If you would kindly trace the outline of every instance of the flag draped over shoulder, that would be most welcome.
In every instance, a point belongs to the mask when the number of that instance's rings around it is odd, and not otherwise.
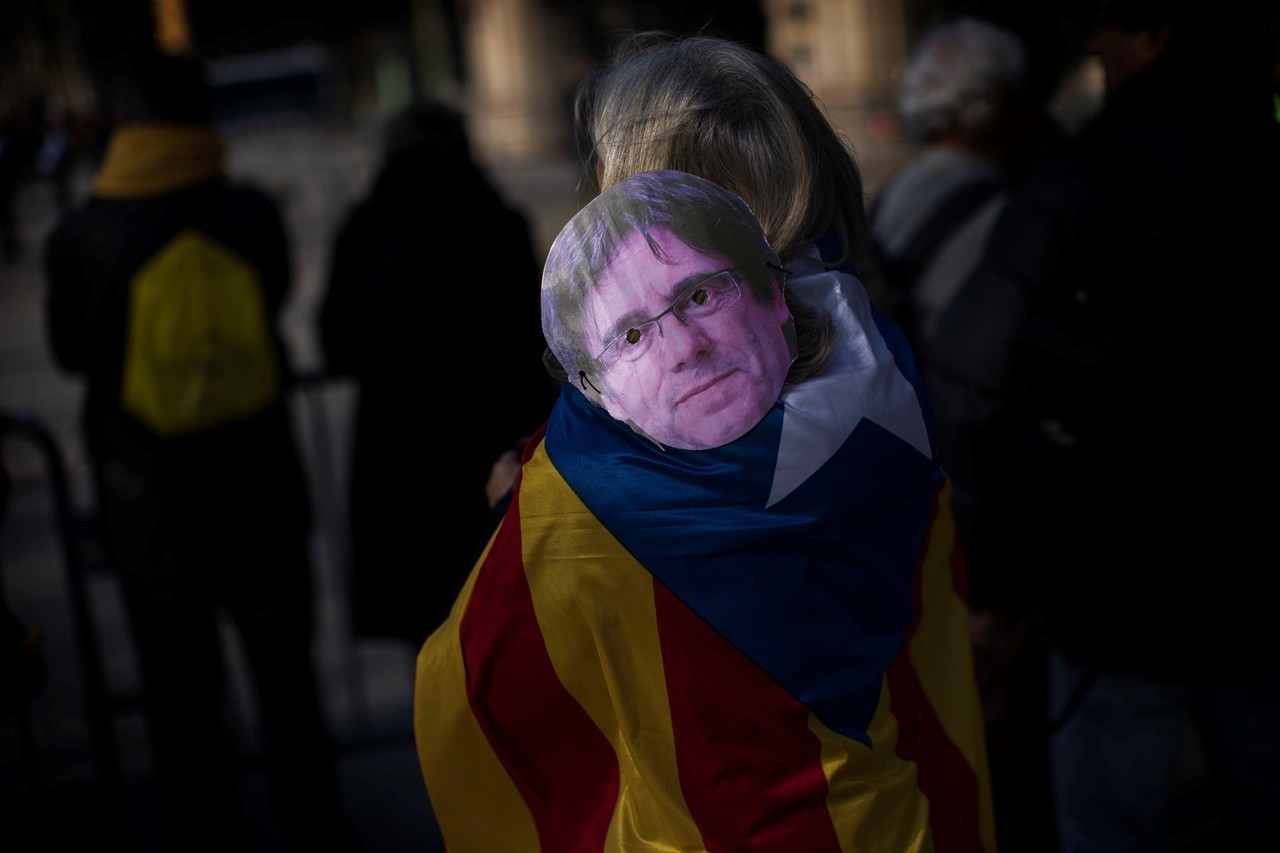
[[[835,316],[842,341],[834,364],[821,377],[788,390],[757,427],[730,445],[702,451],[663,450],[594,406],[568,384],[548,422],[526,451],[522,477],[510,509],[447,619],[419,652],[414,727],[423,774],[438,822],[450,851],[991,851],[995,848],[980,707],[970,651],[964,582],[942,474],[935,463],[910,361],[893,355],[901,335],[890,327],[882,334],[857,280],[790,260],[793,287]]]

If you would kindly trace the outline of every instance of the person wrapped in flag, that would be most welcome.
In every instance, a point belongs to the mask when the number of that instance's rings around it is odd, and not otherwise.
[[[979,696],[973,670],[963,572],[950,512],[947,482],[933,457],[928,411],[902,334],[876,316],[854,275],[824,268],[816,249],[779,260],[745,201],[716,184],[678,171],[652,171],[631,176],[607,188],[570,220],[550,248],[543,275],[543,332],[567,380],[548,421],[527,445],[511,505],[446,620],[425,642],[418,655],[414,715],[416,746],[432,807],[449,851],[995,851],[996,847]]]

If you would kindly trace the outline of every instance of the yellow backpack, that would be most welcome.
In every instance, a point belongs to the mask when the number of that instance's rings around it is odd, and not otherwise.
[[[176,437],[256,415],[277,399],[280,389],[280,366],[265,307],[259,274],[245,259],[200,231],[189,229],[179,233],[137,271],[131,284],[122,394],[122,408],[162,437]]]

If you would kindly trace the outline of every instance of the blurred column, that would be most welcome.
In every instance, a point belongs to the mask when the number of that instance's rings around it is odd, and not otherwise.
[[[154,37],[158,46],[167,53],[175,54],[184,52],[190,49],[192,43],[190,23],[185,0],[152,0],[152,6],[154,22]]]
[[[882,179],[899,164],[906,153],[889,124],[879,120],[892,109],[908,49],[907,5],[903,0],[762,0],[766,17],[767,49],[807,83],[822,103],[830,120],[852,145],[869,192],[874,191]]]
[[[559,57],[559,30],[543,4],[535,0],[473,0],[466,5],[470,16],[465,25],[466,58],[468,67],[470,132],[479,157],[494,164],[513,165],[558,157],[568,150],[562,63]]]

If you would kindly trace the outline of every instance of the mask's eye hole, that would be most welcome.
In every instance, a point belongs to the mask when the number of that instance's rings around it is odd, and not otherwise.
[[[637,328],[631,328],[625,333],[624,338],[628,344],[633,345],[639,343],[643,336],[643,332]]]
[[[698,289],[691,294],[689,298],[691,303],[700,306],[706,305],[710,298],[710,292],[706,289]]]

